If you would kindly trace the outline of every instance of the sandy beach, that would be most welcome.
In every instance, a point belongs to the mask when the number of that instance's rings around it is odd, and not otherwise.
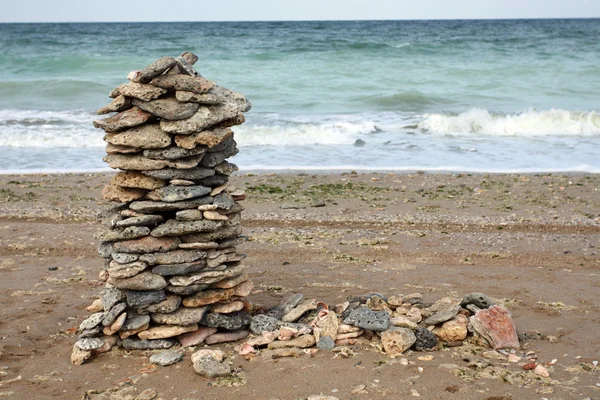
[[[348,296],[376,292],[392,295],[420,292],[428,302],[447,295],[460,296],[474,291],[483,292],[509,307],[522,338],[523,352],[534,351],[541,363],[557,359],[544,380],[522,370],[521,366],[483,357],[473,346],[451,347],[429,353],[407,352],[408,366],[400,359],[391,359],[367,342],[356,346],[345,356],[329,352],[273,361],[243,359],[234,350],[235,344],[217,346],[233,357],[239,380],[206,381],[194,373],[187,350],[184,362],[162,368],[147,363],[150,352],[127,352],[118,348],[81,366],[71,366],[69,357],[77,326],[87,313],[85,309],[100,292],[98,277],[103,261],[97,254],[94,236],[101,228],[101,215],[111,204],[99,200],[101,189],[111,174],[0,175],[0,285],[0,397],[48,399],[133,399],[149,388],[165,399],[298,399],[321,393],[344,399],[400,399],[418,394],[425,399],[454,398],[458,399],[597,398],[600,394],[598,327],[599,311],[600,175],[557,174],[519,175],[447,174],[238,174],[231,184],[247,191],[243,225],[248,241],[240,247],[248,255],[247,262],[255,289],[248,299],[269,308],[291,293],[299,292],[332,305],[343,302]],[[502,371],[492,375],[469,364],[476,356]],[[427,361],[417,359],[430,354],[434,358]]]

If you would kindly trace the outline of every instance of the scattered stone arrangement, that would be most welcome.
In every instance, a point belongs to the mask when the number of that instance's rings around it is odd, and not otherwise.
[[[103,159],[112,168],[120,170],[102,190],[103,199],[120,203],[107,219],[108,230],[100,235],[99,254],[107,260],[100,277],[107,284],[100,297],[87,309],[94,313],[81,323],[79,339],[73,349],[72,362],[79,365],[93,354],[107,351],[116,345],[129,349],[167,349],[179,344],[186,346],[217,341],[223,331],[238,332],[250,323],[250,305],[246,299],[253,286],[245,272],[244,255],[237,252],[236,247],[241,241],[240,217],[245,193],[228,185],[229,175],[239,168],[225,160],[238,152],[231,127],[245,122],[243,114],[251,108],[244,96],[222,87],[198,74],[193,66],[199,57],[187,52],[178,57],[163,57],[141,70],[129,73],[130,82],[119,86],[110,93],[113,102],[98,110],[98,114],[117,113],[107,118],[94,121],[94,126],[104,130],[107,156]]]

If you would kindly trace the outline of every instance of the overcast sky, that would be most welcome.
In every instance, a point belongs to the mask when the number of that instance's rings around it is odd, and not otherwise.
[[[600,17],[600,0],[329,0],[174,0],[170,1],[160,0],[1,0],[0,22],[79,22],[102,21],[210,21],[265,20],[331,20],[382,19],[464,19],[493,18],[585,18]]]

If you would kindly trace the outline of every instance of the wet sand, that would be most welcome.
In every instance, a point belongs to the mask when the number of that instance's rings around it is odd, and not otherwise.
[[[248,242],[242,245],[256,287],[249,300],[268,307],[293,291],[333,304],[343,302],[348,296],[373,292],[396,294],[423,293],[426,301],[480,291],[507,305],[520,333],[530,333],[523,351],[535,351],[543,363],[558,359],[546,381],[512,364],[504,367],[501,360],[486,360],[504,371],[493,376],[466,366],[465,356],[483,357],[470,346],[450,348],[431,353],[407,353],[406,359],[415,364],[403,365],[368,344],[353,347],[354,355],[346,358],[322,351],[315,356],[265,361],[258,357],[251,361],[235,355],[234,344],[217,346],[234,356],[233,365],[239,368],[239,381],[206,381],[194,373],[187,351],[185,360],[173,366],[155,368],[147,363],[150,352],[113,351],[96,357],[82,366],[72,366],[69,361],[75,328],[88,313],[84,310],[101,291],[97,277],[103,262],[96,252],[94,234],[100,230],[100,215],[111,205],[97,200],[109,174],[0,176],[0,374],[0,396],[17,399],[79,399],[90,390],[89,398],[132,398],[149,388],[165,399],[297,399],[320,393],[344,399],[410,398],[414,389],[425,399],[600,398],[600,371],[592,362],[600,360],[599,315],[600,259],[600,175],[368,174],[342,174],[244,174],[236,176],[231,184],[246,190],[244,224]],[[364,385],[367,393],[351,394],[358,385]],[[435,356],[430,362],[417,359],[427,354]],[[458,365],[451,369],[438,368],[446,363]]]

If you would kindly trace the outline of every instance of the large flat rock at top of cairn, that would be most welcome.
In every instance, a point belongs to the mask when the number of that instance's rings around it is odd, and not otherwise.
[[[99,235],[98,253],[106,260],[98,278],[107,284],[101,296],[88,310],[95,313],[81,324],[79,340],[73,350],[72,363],[80,364],[93,355],[108,351],[115,345],[130,350],[149,350],[168,349],[176,343],[175,336],[182,344],[219,343],[244,338],[249,331],[251,304],[246,299],[253,287],[242,262],[247,255],[238,253],[236,246],[242,243],[240,221],[243,208],[237,201],[244,200],[238,190],[228,185],[229,177],[238,167],[226,160],[239,152],[230,127],[243,123],[245,119],[242,113],[250,109],[250,104],[243,95],[219,86],[197,73],[193,66],[199,57],[187,52],[177,57],[163,57],[128,75],[129,82],[118,86],[108,95],[114,100],[98,110],[98,114],[117,113],[94,121],[94,126],[105,131],[106,153],[104,160],[110,167],[119,170],[101,192],[105,200],[121,203],[106,212],[105,231]],[[166,366],[180,359],[182,353],[177,350],[157,354],[151,361]],[[232,332],[217,332],[218,327]]]

